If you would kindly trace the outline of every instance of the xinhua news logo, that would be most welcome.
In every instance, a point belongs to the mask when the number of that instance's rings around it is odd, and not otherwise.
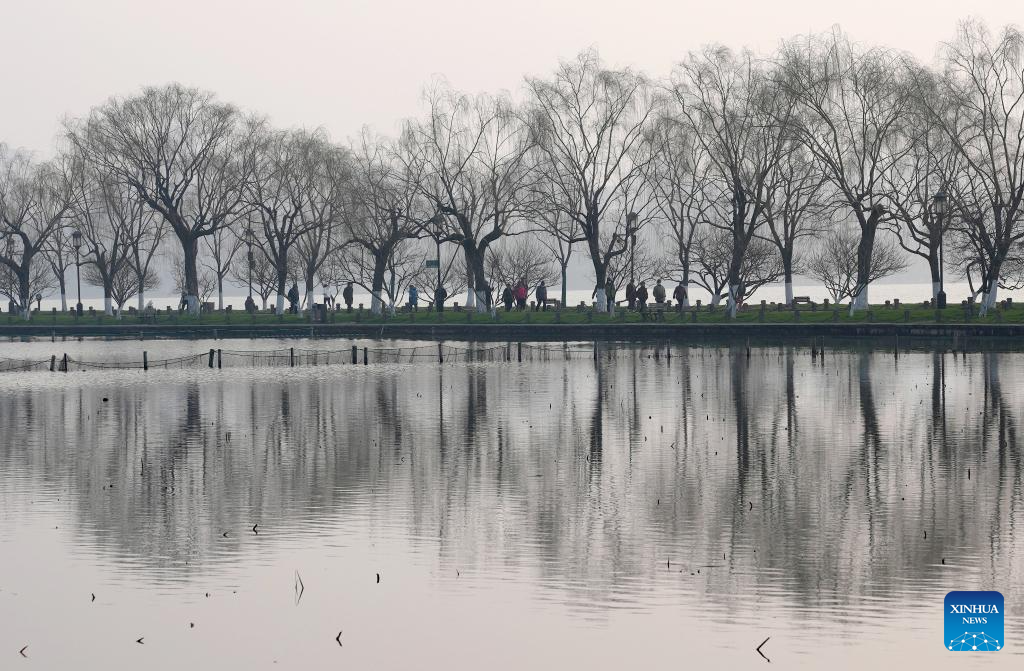
[[[952,651],[980,652],[999,651],[1004,647],[1004,599],[1001,593],[994,591],[952,591],[947,594],[944,601],[944,644],[947,650]]]

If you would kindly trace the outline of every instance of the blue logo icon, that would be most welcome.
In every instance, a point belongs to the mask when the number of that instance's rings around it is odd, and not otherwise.
[[[994,591],[952,591],[947,594],[944,601],[944,618],[945,648],[950,651],[961,651],[976,652],[1001,650],[1004,646],[1004,599],[1001,593]]]

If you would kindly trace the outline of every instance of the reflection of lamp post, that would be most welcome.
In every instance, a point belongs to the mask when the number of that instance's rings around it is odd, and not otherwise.
[[[630,282],[635,285],[635,258],[636,236],[635,227],[638,216],[636,212],[628,212],[626,220],[626,229],[627,235],[631,235]]]
[[[943,244],[944,237],[943,222],[946,213],[947,199],[945,192],[940,189],[933,197],[933,211],[938,220],[939,232],[939,290],[936,296],[936,305],[937,309],[945,309],[947,302],[946,294],[944,290],[944,267]]]
[[[76,312],[78,316],[82,315],[83,309],[81,295],[80,264],[80,248],[82,244],[82,233],[75,229],[72,233],[72,243],[75,250],[76,260],[77,299]]]

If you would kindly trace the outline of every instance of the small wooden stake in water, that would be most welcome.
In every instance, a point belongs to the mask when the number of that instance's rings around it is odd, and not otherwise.
[[[51,355],[50,368],[49,367],[50,372],[54,372],[56,364],[56,357],[55,355]]]
[[[363,363],[364,365],[368,365],[368,348],[364,346],[363,351]]]
[[[62,368],[64,372],[68,372],[68,358],[66,353],[64,353],[63,356],[62,364]]]
[[[217,368],[220,369],[222,368],[222,351],[218,347],[217,352]]]
[[[295,360],[294,347],[290,347],[290,366],[294,368],[295,362]]]
[[[209,351],[208,358],[208,366],[209,368],[213,368],[214,362],[214,356],[215,350],[211,348]]]
[[[149,366],[148,363],[148,353],[147,351],[143,351],[143,367],[144,371],[148,371]]]
[[[358,360],[358,350],[357,346],[352,346],[351,353],[351,364],[357,364]]]
[[[439,342],[437,346],[438,352],[438,361],[439,363],[443,363],[444,359],[443,358],[443,345]]]
[[[518,362],[522,363],[522,345],[520,341],[518,344],[517,342],[517,358]]]

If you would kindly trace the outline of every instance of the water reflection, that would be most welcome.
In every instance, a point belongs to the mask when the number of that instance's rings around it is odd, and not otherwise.
[[[609,348],[595,361],[550,359],[522,364],[395,365],[284,370],[169,371],[154,379],[131,373],[69,375],[64,389],[22,379],[0,397],[0,490],[6,511],[0,525],[0,542],[15,535],[12,519],[32,519],[37,500],[64,498],[60,523],[74,530],[67,552],[150,585],[172,584],[267,561],[267,541],[282,551],[403,543],[406,558],[435,574],[476,576],[478,588],[511,579],[540,602],[606,627],[615,612],[662,613],[698,628],[703,620],[727,630],[764,623],[767,613],[789,632],[788,653],[814,655],[824,634],[852,645],[870,635],[898,648],[910,633],[886,634],[886,618],[957,588],[1001,588],[1018,635],[1024,631],[1012,614],[1021,612],[1021,457],[1016,434],[1022,400],[1019,386],[1000,383],[1024,374],[1024,355],[989,352],[959,357],[937,351],[899,355],[835,350],[814,358],[802,347],[673,348],[671,359],[649,348]],[[936,628],[924,615],[917,627],[926,646]],[[438,594],[453,588],[447,579],[431,583]],[[32,553],[5,545],[4,553]]]

